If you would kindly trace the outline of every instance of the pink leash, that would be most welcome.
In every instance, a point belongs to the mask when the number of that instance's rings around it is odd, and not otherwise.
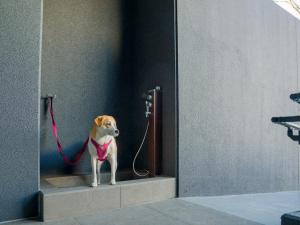
[[[52,120],[53,131],[55,136],[58,148],[58,151],[65,163],[71,165],[75,165],[78,163],[86,149],[89,139],[90,138],[87,138],[79,152],[76,156],[74,160],[70,160],[67,155],[65,155],[61,144],[59,139],[58,134],[56,122],[54,118],[53,105],[53,98],[51,97],[49,97],[50,101],[50,112]]]
[[[83,154],[86,150],[87,145],[89,140],[89,137],[87,138],[82,147],[76,156],[74,160],[70,160],[67,155],[65,155],[61,144],[58,136],[58,132],[56,122],[54,117],[53,106],[53,97],[49,97],[50,101],[50,115],[51,113],[53,131],[55,136],[58,148],[58,151],[61,156],[66,164],[72,165],[76,165],[80,160]],[[99,144],[92,138],[91,137],[91,141],[97,151],[98,159],[100,161],[106,161],[107,159],[107,150],[112,141],[111,139],[108,143],[104,143],[103,145]]]

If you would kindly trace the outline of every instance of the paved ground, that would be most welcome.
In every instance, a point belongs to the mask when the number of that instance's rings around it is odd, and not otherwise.
[[[184,198],[186,201],[216,210],[222,212],[237,216],[266,225],[280,225],[281,221],[280,217],[285,213],[292,212],[300,210],[300,192],[295,191],[293,192],[281,192],[273,193],[253,194],[237,195],[229,196],[207,197],[198,197]]]
[[[204,207],[203,206],[178,199],[169,200],[135,207],[127,208],[109,211],[91,215],[78,217],[65,220],[54,221],[45,223],[32,221],[23,221],[7,224],[10,225],[37,225],[41,224],[46,225],[259,225],[259,223],[252,222],[244,219],[211,209]]]
[[[280,225],[280,218],[282,214],[300,210],[300,192],[280,192],[276,193],[253,194],[229,196],[207,197],[196,197],[175,199],[132,207],[103,212],[96,214],[85,216],[75,217],[70,219],[47,222],[46,223],[31,221],[23,221],[6,224],[9,225],[99,225]]]

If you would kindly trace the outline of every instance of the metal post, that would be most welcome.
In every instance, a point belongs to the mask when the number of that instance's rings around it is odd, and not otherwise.
[[[149,94],[153,95],[152,96],[152,102],[151,113],[149,119],[149,128],[148,149],[148,160],[149,176],[152,177],[161,174],[161,159],[162,155],[161,148],[162,143],[161,132],[162,127],[161,124],[161,94],[160,89],[161,88],[157,87],[154,89],[149,91]]]

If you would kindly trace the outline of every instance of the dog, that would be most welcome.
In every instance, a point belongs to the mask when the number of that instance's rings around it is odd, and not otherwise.
[[[91,157],[92,175],[92,179],[91,186],[96,188],[100,183],[100,168],[104,161],[108,160],[110,164],[111,168],[111,185],[117,184],[116,183],[117,157],[117,146],[115,138],[119,135],[119,130],[117,129],[116,120],[111,116],[106,115],[102,115],[95,118],[93,126],[89,136],[88,147],[89,152]]]

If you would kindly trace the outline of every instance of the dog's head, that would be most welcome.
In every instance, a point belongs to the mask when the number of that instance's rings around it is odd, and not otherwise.
[[[97,131],[102,133],[104,135],[110,135],[114,137],[117,137],[119,134],[119,130],[117,129],[116,120],[111,116],[105,115],[101,115],[103,116],[98,116],[94,121],[95,124],[94,124],[97,129]]]

